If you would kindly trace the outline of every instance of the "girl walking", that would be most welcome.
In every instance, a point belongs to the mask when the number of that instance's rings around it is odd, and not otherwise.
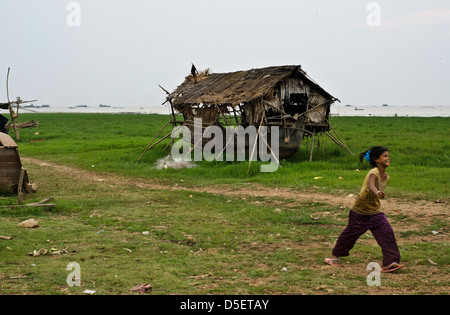
[[[348,224],[346,228],[339,237],[333,250],[331,258],[325,258],[326,263],[333,266],[343,266],[338,257],[349,256],[349,252],[354,246],[359,237],[370,230],[378,243],[381,247],[383,256],[383,265],[382,272],[391,272],[399,269],[405,266],[399,264],[401,258],[393,230],[388,221],[384,213],[380,211],[381,205],[380,200],[385,198],[384,190],[389,179],[389,175],[385,172],[386,168],[390,166],[390,156],[387,148],[376,146],[367,151],[360,154],[360,162],[364,159],[374,167],[367,175],[364,181],[362,189],[350,211]]]

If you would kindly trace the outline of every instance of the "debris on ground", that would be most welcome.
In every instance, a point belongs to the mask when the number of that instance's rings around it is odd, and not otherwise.
[[[196,166],[193,162],[189,161],[186,161],[180,158],[177,158],[173,159],[170,154],[164,158],[158,160],[156,164],[156,169],[159,170],[171,168],[175,169],[192,168]]]
[[[143,284],[136,286],[132,288],[131,287],[131,292],[140,292],[141,294],[148,293],[152,291],[152,284]]]
[[[33,252],[29,254],[30,256],[35,257],[43,256],[49,253],[51,255],[57,256],[55,255],[69,254],[69,252],[67,249],[67,248],[62,249],[58,249],[54,247],[52,247],[52,248],[48,250],[44,248],[39,250],[33,250]]]
[[[34,219],[30,219],[25,221],[24,221],[18,224],[19,227],[27,228],[31,229],[34,228],[38,228],[39,226],[38,221]]]

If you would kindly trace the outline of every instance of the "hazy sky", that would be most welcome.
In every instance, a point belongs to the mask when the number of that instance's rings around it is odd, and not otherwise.
[[[353,0],[220,0],[80,0],[76,1],[56,0],[0,0],[0,102],[6,101],[6,69],[11,66],[10,93],[12,97],[20,96],[24,99],[39,99],[38,104],[72,105],[85,104],[96,106],[101,103],[116,106],[160,106],[166,98],[158,83],[171,92],[183,81],[193,62],[199,70],[209,68],[214,72],[229,72],[276,65],[300,65],[320,85],[344,104],[363,105],[380,105],[384,103],[402,105],[450,105],[450,0],[385,0],[375,1]],[[74,1],[78,6],[67,6]],[[376,5],[367,7],[372,1]]]

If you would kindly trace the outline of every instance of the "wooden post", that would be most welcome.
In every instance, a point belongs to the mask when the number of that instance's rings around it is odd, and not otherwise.
[[[310,162],[312,162],[313,154],[314,146],[315,138],[315,134],[316,136],[315,131],[312,136],[312,142],[310,156]]]
[[[19,141],[20,137],[19,132],[20,134],[19,127],[18,129],[17,124],[19,124],[19,113],[20,105],[22,101],[19,96],[18,98],[17,96],[17,106],[16,108],[17,122],[14,123],[14,127],[16,132],[16,141]]]
[[[19,140],[19,136],[15,121],[16,117],[17,114],[14,111],[11,104],[9,90],[9,82],[10,68],[8,68],[6,84],[7,93],[7,97],[9,105],[9,109],[11,118],[13,124],[13,128],[15,133],[16,142],[17,141]],[[19,106],[18,103],[17,106]]]
[[[259,135],[260,137],[260,132],[261,126],[262,126],[264,121],[264,117],[262,115],[261,122],[258,128],[257,133],[254,144],[253,149],[249,158],[249,162],[247,174],[249,173],[251,164],[254,154],[255,150],[257,146]],[[250,143],[249,144],[250,146]]]
[[[138,161],[140,161],[142,157],[147,151],[151,149],[155,146],[160,143],[167,138],[172,135],[172,131],[158,141],[156,143],[152,144],[153,143],[149,144],[149,145],[143,152],[139,158]]]
[[[18,186],[18,197],[19,205],[21,205],[24,203],[22,202],[23,196],[23,191],[24,181],[25,171],[22,167],[21,171]]]

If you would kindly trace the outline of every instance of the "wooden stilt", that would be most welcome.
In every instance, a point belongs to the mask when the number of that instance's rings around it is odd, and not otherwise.
[[[172,135],[172,131],[165,136],[155,143],[151,145],[148,146],[141,155],[139,159],[139,162],[140,160],[145,153],[145,152],[149,150],[155,146],[160,143],[167,138]]]
[[[251,155],[249,158],[249,164],[247,174],[249,173],[251,164],[255,149],[256,149],[261,126],[262,126],[264,120],[262,117],[260,125],[258,128],[257,134],[255,140],[255,141]]]
[[[18,186],[18,197],[19,205],[22,205],[23,203],[23,191],[24,181],[25,171],[22,167],[21,171]]]
[[[312,136],[312,142],[310,156],[310,162],[312,162],[313,156],[314,147],[315,139],[315,134],[316,136],[315,132]]]
[[[153,143],[156,139],[167,126],[170,122],[171,124],[171,120],[167,122],[160,130],[153,139],[143,152],[139,158],[138,161],[140,161],[142,157],[147,150],[149,150]]]

